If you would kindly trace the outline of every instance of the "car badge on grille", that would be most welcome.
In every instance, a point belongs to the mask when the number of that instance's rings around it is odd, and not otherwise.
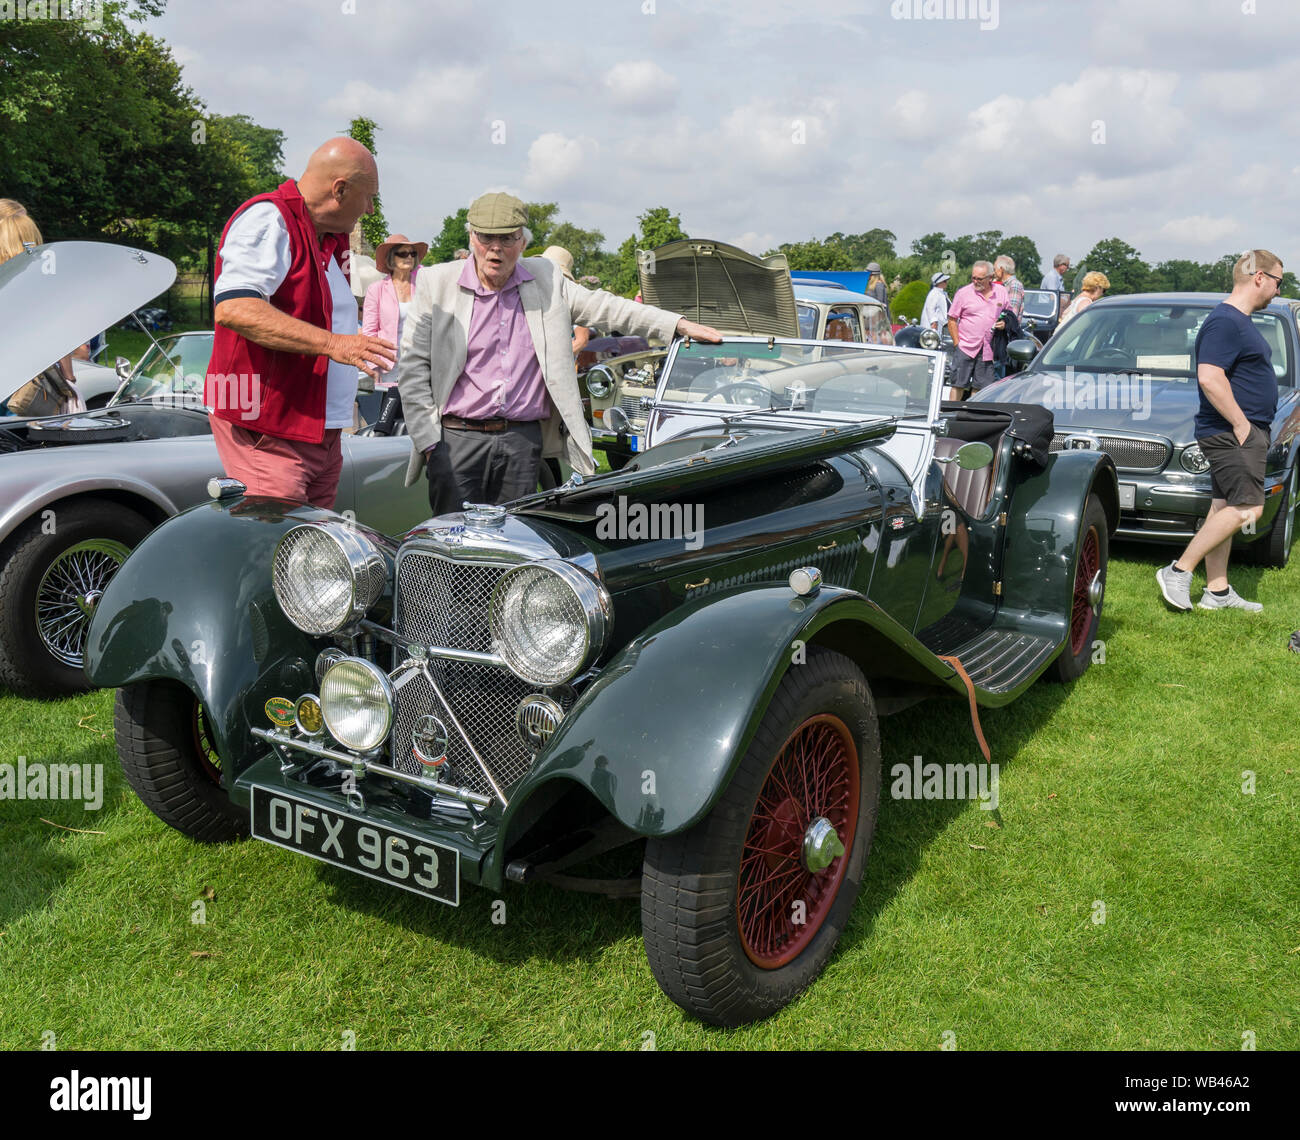
[[[1093,438],[1089,436],[1079,435],[1069,435],[1063,441],[1062,446],[1062,450],[1096,450],[1098,447],[1097,441]]]
[[[435,772],[446,762],[449,737],[447,728],[440,719],[432,715],[425,715],[416,723],[412,740],[412,752],[429,774]]]
[[[531,751],[537,752],[547,744],[564,715],[562,707],[554,700],[541,694],[533,694],[521,701],[516,714],[516,725],[521,738]]]

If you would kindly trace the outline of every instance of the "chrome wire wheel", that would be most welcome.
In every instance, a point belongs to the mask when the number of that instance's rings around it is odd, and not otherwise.
[[[89,621],[105,589],[130,552],[130,548],[120,542],[107,539],[91,539],[75,544],[57,556],[42,576],[36,592],[35,609],[36,626],[42,642],[53,657],[63,664],[75,668],[82,666]]]

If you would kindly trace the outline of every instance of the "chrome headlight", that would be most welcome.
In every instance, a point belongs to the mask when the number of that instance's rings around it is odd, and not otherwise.
[[[490,625],[493,641],[506,664],[519,678],[537,685],[556,685],[570,679],[603,650],[610,622],[611,606],[608,594],[596,580],[565,561],[549,560],[521,565],[507,572],[499,581],[490,601]]]
[[[387,676],[371,662],[358,658],[348,658],[332,666],[325,675],[320,692],[320,709],[327,729],[339,743],[354,751],[369,752],[379,747],[388,735],[392,724],[394,705],[394,690]]]
[[[920,347],[930,350],[937,350],[940,346],[940,336],[938,332],[931,328],[927,328],[919,334],[919,343]]]
[[[604,399],[612,393],[616,383],[614,375],[608,367],[597,365],[588,370],[584,377],[590,396],[596,399]]]
[[[327,522],[296,526],[280,539],[273,558],[273,588],[284,615],[298,628],[312,635],[330,634],[361,618],[381,595],[388,575],[383,555],[365,536],[342,524]]]
[[[1209,470],[1210,465],[1198,445],[1194,443],[1183,449],[1181,457],[1181,464],[1185,470],[1197,474],[1202,473]]]

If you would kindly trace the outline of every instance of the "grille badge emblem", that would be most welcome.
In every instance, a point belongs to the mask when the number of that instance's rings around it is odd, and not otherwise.
[[[449,737],[447,728],[440,719],[432,715],[426,715],[418,721],[413,732],[412,749],[414,755],[429,774],[435,772],[446,763]]]
[[[540,694],[533,694],[521,701],[516,714],[516,725],[520,736],[529,749],[535,752],[540,751],[548,742],[564,715],[562,707],[551,698]]]
[[[1097,450],[1097,441],[1092,437],[1081,435],[1070,435],[1065,438],[1062,445],[1062,450]]]

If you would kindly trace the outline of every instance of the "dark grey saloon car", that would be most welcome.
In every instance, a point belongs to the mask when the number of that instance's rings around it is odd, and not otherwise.
[[[1041,404],[1054,412],[1054,449],[1104,450],[1114,460],[1120,479],[1121,520],[1117,538],[1185,544],[1204,520],[1212,498],[1208,463],[1194,440],[1193,423],[1198,407],[1195,343],[1201,324],[1225,295],[1206,293],[1134,294],[1103,298],[1063,325],[1025,371],[982,390],[974,400]],[[1300,377],[1297,372],[1300,338],[1290,303],[1277,300],[1251,318],[1270,347],[1280,392],[1267,461],[1265,510],[1253,533],[1233,539],[1262,565],[1285,566],[1291,546],[1297,490],[1297,433],[1300,428]]]

